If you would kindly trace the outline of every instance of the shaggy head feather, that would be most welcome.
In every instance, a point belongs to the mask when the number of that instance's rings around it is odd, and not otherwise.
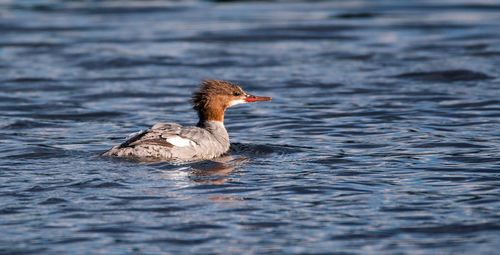
[[[231,83],[225,81],[210,79],[204,79],[201,88],[193,93],[192,99],[194,104],[193,109],[197,111],[201,122],[214,120],[219,121],[223,121],[224,112],[226,108],[231,107],[233,101],[245,99],[246,94],[240,87]]]

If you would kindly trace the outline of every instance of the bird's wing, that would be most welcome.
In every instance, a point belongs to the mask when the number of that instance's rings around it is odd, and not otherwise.
[[[151,128],[145,131],[139,133],[134,136],[121,145],[121,147],[133,147],[139,145],[159,145],[161,146],[172,147],[177,145],[168,140],[174,139],[175,142],[175,137],[178,137],[181,131],[182,127],[181,125],[172,123],[163,123],[161,124],[156,124]]]
[[[210,133],[206,130],[198,127],[192,126],[188,126],[190,127],[184,127],[181,131],[179,135],[180,137],[188,139],[192,141],[196,144],[201,144],[203,140],[205,140],[211,137]]]

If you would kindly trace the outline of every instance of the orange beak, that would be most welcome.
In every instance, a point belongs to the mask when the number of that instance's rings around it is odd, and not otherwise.
[[[273,99],[270,97],[262,97],[251,95],[246,95],[245,102],[249,102],[266,101],[270,101]]]

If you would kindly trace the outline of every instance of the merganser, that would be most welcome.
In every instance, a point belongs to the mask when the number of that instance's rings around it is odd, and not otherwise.
[[[201,88],[193,93],[192,100],[194,104],[193,109],[197,111],[199,119],[197,126],[188,126],[184,127],[178,124],[172,123],[164,123],[156,124],[145,131],[139,132],[129,139],[121,144],[114,147],[108,151],[101,155],[142,160],[177,161],[191,161],[212,159],[226,153],[230,147],[229,137],[227,132],[223,123],[225,109],[235,105],[251,102],[264,101],[271,101],[272,97],[262,97],[250,95],[245,92],[238,86],[229,82],[225,81],[210,79],[203,79]]]

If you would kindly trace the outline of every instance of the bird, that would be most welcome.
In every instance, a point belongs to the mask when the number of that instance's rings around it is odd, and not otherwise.
[[[226,81],[211,79],[203,79],[201,87],[192,94],[193,109],[197,112],[199,120],[196,126],[184,126],[174,123],[162,123],[156,124],[147,130],[138,132],[124,142],[103,153],[102,156],[124,158],[145,161],[197,161],[213,159],[224,154],[229,151],[230,145],[229,135],[224,125],[224,114],[226,109],[232,106],[252,102],[267,101],[271,101],[272,97],[264,97],[251,95],[247,93],[240,87],[232,83]]]

